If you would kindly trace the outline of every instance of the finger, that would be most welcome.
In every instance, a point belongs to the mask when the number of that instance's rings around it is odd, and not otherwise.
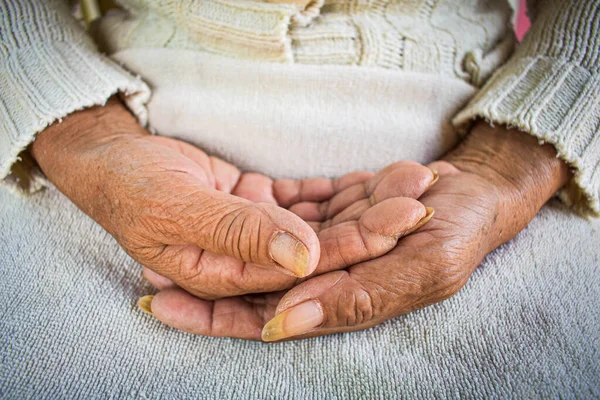
[[[414,299],[406,299],[393,293],[401,293],[402,287],[391,288],[376,276],[388,277],[384,268],[365,279],[345,271],[335,271],[311,279],[290,290],[282,300],[277,308],[276,315],[264,326],[261,337],[263,341],[270,342],[293,338],[309,337],[341,332],[365,329],[383,321],[409,311]],[[408,298],[415,292],[409,292]]]
[[[430,187],[437,181],[439,175],[430,169],[415,162],[401,161],[386,167],[366,182],[352,186],[339,193],[330,201],[326,210],[322,214],[326,219],[330,219],[364,199],[369,199],[372,205],[392,197],[405,197],[417,199]],[[350,212],[346,212],[342,220],[357,219],[365,209],[367,203],[364,202]]]
[[[310,337],[339,332],[353,331],[367,328],[389,319],[451,296],[466,281],[461,275],[440,266],[439,254],[435,252],[427,253],[427,243],[432,239],[426,230],[405,238],[388,254],[353,266],[344,271],[333,271],[307,280],[287,292],[278,306],[276,316],[264,326],[262,337],[264,341],[275,341],[291,338]]]
[[[174,245],[192,244],[201,249],[232,257],[248,262],[290,273],[295,276],[302,277],[312,273],[317,266],[320,252],[318,239],[313,229],[293,213],[274,205],[263,203],[257,204],[226,193],[191,183],[195,188],[183,196],[176,194],[171,202],[161,205],[164,211],[150,224],[160,227],[163,244]],[[176,271],[169,271],[169,265],[156,265],[156,259],[141,260],[141,262],[155,271],[172,279],[176,276]],[[185,261],[194,264],[194,259]],[[171,269],[181,265],[171,265]],[[174,226],[164,225],[174,223]],[[157,257],[162,258],[160,252]],[[148,218],[155,217],[149,214]]]
[[[306,221],[315,221],[324,222],[341,211],[358,201],[368,198],[365,181],[346,188],[329,200],[324,202],[300,202],[293,205],[288,209]]]
[[[375,204],[391,197],[406,197],[417,199],[440,178],[437,173],[431,169],[415,162],[401,161],[388,166],[366,181],[352,185],[342,190],[329,201],[321,203],[311,202],[298,202],[289,209],[306,221],[318,221],[322,222],[329,220],[325,226],[329,226],[340,222],[358,219],[366,209]],[[335,221],[331,220],[341,213],[344,213]],[[369,198],[369,202],[361,201]]]
[[[417,180],[424,177],[429,177],[430,183],[433,179],[437,179],[435,171],[433,171],[419,163],[412,161],[403,160],[390,164],[381,170],[372,178],[367,183],[367,192],[372,193],[382,180],[386,178],[391,173],[400,170],[405,171],[405,176],[410,178],[412,176],[417,177]]]
[[[313,275],[345,268],[358,263],[381,256],[395,247],[399,238],[417,229],[428,221],[433,214],[433,210],[426,208],[417,200],[406,198],[393,198],[385,201],[371,208],[357,221],[347,222],[319,232],[319,240],[321,244],[321,254],[319,264]],[[250,293],[267,292],[287,289],[298,283],[297,278],[278,273],[274,271],[228,257],[205,251],[199,258],[198,265],[193,267],[193,273],[182,273],[187,278],[179,284],[189,292],[204,299],[213,299]],[[168,249],[164,253],[172,250]]]
[[[203,178],[208,186],[227,193],[230,193],[237,183],[241,175],[240,170],[233,165],[215,157],[209,156],[204,152],[198,148],[190,144],[180,140],[159,136],[148,136],[146,139],[170,148],[176,151],[195,162],[197,164],[202,167],[198,172],[204,171]],[[205,172],[210,170],[210,173]]]
[[[373,204],[392,197],[408,197],[416,199],[420,197],[434,184],[438,181],[439,177],[438,173],[427,167],[414,163],[416,164],[402,164],[390,170],[375,184],[376,179],[367,183],[367,191]]]
[[[313,201],[317,202],[327,200],[337,193],[352,185],[366,181],[374,175],[371,171],[358,171],[343,176],[337,179],[318,178],[314,179],[295,180],[281,179],[274,182],[274,194],[279,205],[286,208],[296,203],[306,201]]]
[[[460,173],[460,171],[455,167],[453,165],[446,161],[435,161],[431,163],[426,166],[434,171],[436,171],[442,176],[452,176]]]
[[[369,195],[367,191],[366,182],[361,182],[348,187],[342,190],[329,201],[321,202],[300,202],[293,205],[288,209],[306,221],[318,221],[323,222],[331,218],[341,211],[359,201],[368,198]]]
[[[320,217],[319,221],[323,222],[331,218],[343,210],[356,202],[369,197],[369,193],[367,191],[367,182],[363,182],[351,186],[343,190],[335,196],[329,201],[317,205],[317,209],[320,213]]]
[[[330,271],[346,268],[361,262],[382,256],[394,248],[400,238],[414,231],[429,221],[434,213],[434,209],[424,207],[419,201],[408,198],[392,198],[384,201],[366,210],[358,221],[348,221],[334,225],[319,232],[319,239],[321,243],[321,256],[319,265],[314,273],[321,274]]]
[[[154,296],[144,296],[137,302],[141,309],[166,324],[175,328],[189,333],[207,336],[228,337],[234,337],[252,340],[260,340],[262,325],[274,315],[275,309],[284,293],[273,293],[256,296],[236,297],[211,301],[201,300],[178,288],[173,288],[159,292]]]
[[[368,198],[355,202],[329,220],[323,223],[322,228],[357,219],[368,209],[378,203],[394,197],[420,198],[424,192],[428,190],[439,178],[438,173],[429,169],[429,168],[418,165],[401,165],[400,167],[390,170],[378,183],[370,194]],[[367,187],[367,194],[372,189]]]
[[[318,222],[326,220],[323,213],[326,208],[322,206],[326,203],[306,202],[301,202],[293,205],[289,208],[289,211],[292,212],[301,218],[306,221],[314,221]]]
[[[342,211],[331,218],[321,223],[321,229],[326,229],[333,226],[349,221],[357,220],[369,209],[375,205],[371,200],[371,197],[365,199],[359,200],[353,203]]]
[[[359,219],[366,211],[380,203],[390,199],[404,197],[395,197],[408,194],[407,198],[413,199],[421,197],[422,193],[427,189],[426,184],[430,187],[432,183],[427,183],[427,179],[423,180],[419,183],[415,178],[410,185],[417,185],[412,187],[401,186],[397,186],[393,184],[394,178],[398,178],[398,175],[392,172],[378,185],[373,194],[369,198],[357,201],[351,204],[342,211],[321,224],[321,229],[325,229],[349,221],[353,221]],[[433,183],[437,182],[438,177],[435,177]],[[386,182],[391,184],[392,187],[387,186]],[[391,218],[393,214],[390,214],[390,222],[393,222]]]
[[[277,205],[277,202],[273,195],[273,180],[264,175],[255,173],[244,173],[240,178],[236,186],[232,191],[232,194],[244,198],[253,202],[262,202]]]
[[[169,289],[167,288],[178,287],[175,283],[169,279],[155,272],[148,268],[144,267],[142,271],[142,275],[151,285],[160,290]]]
[[[162,255],[171,264],[180,266],[173,278],[181,288],[195,296],[207,300],[211,300],[251,293],[268,291],[269,289],[278,290],[282,287],[291,287],[298,278],[269,268],[259,267],[254,264],[244,262],[235,258],[202,250],[195,246],[169,246],[163,250]]]

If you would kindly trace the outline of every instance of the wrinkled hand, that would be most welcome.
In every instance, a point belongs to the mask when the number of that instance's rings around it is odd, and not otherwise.
[[[307,337],[368,328],[386,320],[443,300],[455,294],[464,284],[485,255],[517,234],[533,217],[541,207],[568,179],[568,169],[556,156],[551,146],[539,146],[533,138],[521,133],[479,124],[465,143],[445,160],[429,165],[439,171],[440,181],[420,198],[423,204],[436,210],[435,217],[416,232],[400,240],[394,249],[381,257],[356,264],[342,271],[335,271],[311,278],[286,292],[230,298],[209,302],[197,299],[178,288],[171,287],[158,293],[152,302],[152,311],[158,319],[186,331],[205,335],[230,336],[259,339],[267,341]],[[295,206],[295,211],[304,218],[313,221],[324,220],[323,214],[308,212],[312,206],[305,204]]]
[[[236,168],[181,141],[148,135],[117,100],[112,99],[105,107],[97,107],[76,113],[43,131],[34,142],[32,153],[50,180],[79,207],[111,233],[130,256],[154,272],[154,276],[165,284],[175,284],[196,296],[208,299],[288,288],[318,268],[320,273],[338,269],[384,254],[395,246],[398,238],[415,227],[426,215],[426,208],[416,200],[427,188],[434,178],[430,170],[417,164],[408,163],[401,168],[408,184],[399,191],[383,182],[368,189],[381,200],[376,203],[362,202],[353,190],[373,174],[364,172],[350,174],[337,180],[319,179],[275,182],[261,174],[243,174]],[[330,199],[334,194],[336,201],[319,203],[309,211],[326,213],[328,221],[317,227],[312,227],[292,212],[277,206],[278,202],[290,205],[301,200],[316,201]],[[387,218],[391,210],[396,210],[394,220]],[[343,212],[350,206],[352,213]]]

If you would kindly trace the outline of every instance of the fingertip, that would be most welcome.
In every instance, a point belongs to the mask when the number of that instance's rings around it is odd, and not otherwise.
[[[298,201],[300,197],[300,194],[298,188],[298,181],[293,180],[289,179],[281,179],[273,181],[273,191],[274,197],[279,205],[286,208]]]
[[[269,246],[270,256],[272,260],[298,277],[304,277],[313,271],[308,272],[309,264],[309,251],[306,245],[292,235],[286,232],[279,232],[274,235]]]
[[[190,333],[201,334],[207,334],[210,328],[211,310],[211,302],[197,298],[181,289],[173,289],[162,290],[153,297],[151,310],[154,317],[166,324],[173,327]]]
[[[386,237],[396,237],[404,235],[406,232],[414,228],[427,214],[426,208],[418,201],[414,199],[406,197],[395,197],[384,200],[365,211],[358,222],[371,232],[375,232]]]
[[[266,342],[278,341],[306,333],[320,326],[324,321],[325,317],[322,305],[317,300],[309,300],[296,305],[288,309],[277,315],[272,319],[262,328],[261,339]]]
[[[386,174],[378,180],[376,184],[370,192],[379,201],[389,198],[396,197],[409,197],[414,199],[418,198],[430,188],[439,178],[439,174],[433,168],[429,168],[417,163],[402,163],[391,169],[387,170]]]
[[[273,195],[273,183],[272,179],[264,175],[256,173],[244,173],[239,178],[235,187],[232,192],[232,194],[238,196],[256,203],[262,202],[276,205],[277,202]]]
[[[426,215],[418,221],[416,225],[411,229],[407,232],[406,231],[405,235],[413,232],[417,230],[423,226],[432,219],[433,215],[435,214],[435,210],[431,207],[425,207]]]
[[[291,212],[275,206],[270,206],[266,205],[265,208],[271,220],[274,224],[267,245],[267,249],[268,255],[272,262],[282,267],[297,277],[304,277],[311,274],[316,268],[319,262],[320,254],[320,245],[317,234],[313,228],[299,217]]]

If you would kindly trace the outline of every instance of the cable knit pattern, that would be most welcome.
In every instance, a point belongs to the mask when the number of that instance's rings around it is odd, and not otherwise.
[[[574,179],[560,194],[562,199],[584,214],[600,215],[600,2],[581,0],[568,2],[563,0],[550,0],[539,4],[531,3],[532,28],[512,59],[496,73],[483,89],[455,119],[455,124],[463,124],[474,118],[483,117],[493,122],[511,125],[537,136],[541,142],[549,142],[555,146],[560,157],[574,167]]]
[[[218,54],[249,59],[290,63],[358,65],[430,73],[459,78],[475,84],[480,84],[482,73],[475,76],[474,71],[485,69],[489,75],[513,51],[514,37],[509,23],[512,13],[512,7],[505,1],[484,2],[480,0],[313,0],[304,8],[281,1],[245,1],[235,0],[173,1],[119,0],[125,11],[113,11],[97,22],[95,38],[109,54],[129,48],[162,47],[209,51]]]
[[[513,51],[515,38],[509,26],[516,0],[201,0],[117,0],[124,10],[113,10],[94,24],[94,36],[102,49],[110,54],[123,49],[160,47],[204,51],[237,58],[284,63],[356,65],[439,75],[451,79],[458,78],[478,87],[487,83],[469,106],[453,120],[461,128],[475,117],[515,126],[555,145],[560,156],[575,168],[574,178],[561,197],[585,214],[600,215],[600,135],[599,20],[599,2],[582,0],[539,0],[530,4],[533,28],[515,55],[501,68]],[[110,94],[120,91],[129,95],[129,105],[142,120],[149,91],[145,85],[99,54],[69,15],[69,10],[58,1],[11,0],[0,5],[1,70],[0,87],[0,178],[5,177],[18,154],[45,126],[75,110],[95,104],[102,104]]]

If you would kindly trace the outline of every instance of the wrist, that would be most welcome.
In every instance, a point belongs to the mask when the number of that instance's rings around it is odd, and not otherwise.
[[[72,113],[62,120],[51,125],[38,134],[31,147],[31,154],[41,168],[52,181],[52,171],[56,166],[82,153],[112,141],[126,137],[137,136],[148,134],[137,122],[120,101],[113,95],[104,106],[96,106]]]
[[[41,132],[31,146],[31,153],[46,176],[57,188],[81,209],[102,224],[98,216],[110,206],[110,202],[106,200],[107,187],[114,181],[115,167],[111,154],[116,151],[120,151],[137,138],[148,135],[147,131],[142,127],[119,100],[113,97],[103,106],[92,107],[69,115],[62,122],[53,124]]]
[[[512,237],[526,226],[544,204],[568,181],[570,174],[568,166],[558,158],[552,144],[540,145],[535,137],[514,129],[508,129],[502,126],[492,127],[480,120],[473,128],[470,134],[462,144],[445,158],[461,171],[476,174],[487,182],[496,202],[497,214],[494,223],[495,239],[491,240],[493,249]]]

